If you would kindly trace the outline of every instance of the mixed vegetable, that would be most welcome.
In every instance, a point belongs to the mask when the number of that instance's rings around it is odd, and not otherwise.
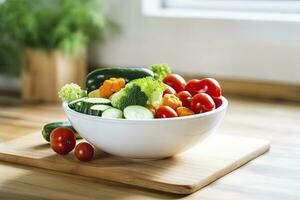
[[[211,111],[222,105],[222,93],[220,85],[216,80],[211,78],[195,79],[186,82],[184,78],[178,74],[172,73],[170,67],[166,64],[155,64],[148,68],[108,68],[95,70],[87,75],[86,82],[86,90],[82,90],[78,85],[73,83],[64,85],[59,92],[59,96],[62,101],[68,103],[69,108],[78,112],[103,118],[126,119],[142,120],[146,119],[165,118],[182,117]],[[76,139],[80,137],[67,120],[66,122],[55,122],[45,125],[42,134],[46,141],[50,141],[51,146],[54,151],[60,154],[67,154],[75,148],[75,155],[80,161],[88,161],[92,159],[94,153],[94,149],[89,143],[80,143],[75,147]]]
[[[172,74],[170,67],[166,64],[153,64],[150,69],[146,68],[108,68],[96,70],[88,74],[86,82],[87,92],[83,90],[76,84],[66,84],[58,94],[62,101],[67,101],[70,108],[78,112],[101,117],[106,118],[145,119],[162,118],[179,117],[191,115],[210,111],[218,107],[222,104],[221,93],[221,88],[219,84],[216,80],[211,78],[200,79],[194,79],[186,82],[184,78],[178,74]]]

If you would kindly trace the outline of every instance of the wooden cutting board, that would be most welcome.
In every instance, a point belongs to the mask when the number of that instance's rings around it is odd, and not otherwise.
[[[236,169],[251,160],[268,151],[270,147],[269,142],[262,140],[253,139],[238,137],[227,135],[213,135],[192,149],[175,157],[161,160],[141,161],[133,160],[112,156],[98,150],[94,160],[90,162],[81,162],[76,159],[73,153],[65,156],[58,155],[52,151],[49,145],[42,138],[40,133],[33,133],[5,143],[0,144],[0,160],[47,169],[73,174],[118,182],[152,189],[181,194],[187,194],[192,193]]]

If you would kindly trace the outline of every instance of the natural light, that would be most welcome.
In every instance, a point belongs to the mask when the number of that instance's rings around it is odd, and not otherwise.
[[[300,0],[0,0],[0,200],[97,200],[153,200],[158,199],[179,200],[300,200]]]
[[[197,0],[143,0],[144,5],[143,8],[146,15],[158,16],[173,17],[192,17],[209,18],[232,19],[261,20],[284,21],[300,21],[300,1],[268,0]]]

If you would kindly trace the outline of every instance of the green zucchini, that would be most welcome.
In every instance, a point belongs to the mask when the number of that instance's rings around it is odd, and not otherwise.
[[[103,69],[98,69],[91,72],[87,75],[86,82],[86,88],[88,93],[99,88],[103,83],[106,80],[113,77],[118,78],[124,78],[126,82],[128,82],[132,80],[149,76],[155,77],[154,76],[153,72],[149,69],[145,68],[101,68]]]
[[[62,121],[58,122],[55,122],[49,123],[45,125],[44,126],[42,131],[42,135],[45,140],[49,142],[50,142],[50,135],[52,131],[56,128],[60,127],[69,128],[75,133],[76,139],[80,139],[81,137],[72,126],[70,122],[68,121]]]

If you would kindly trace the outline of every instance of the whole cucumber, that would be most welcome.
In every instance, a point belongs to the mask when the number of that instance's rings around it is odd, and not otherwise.
[[[56,128],[61,127],[69,128],[75,133],[76,139],[80,139],[81,138],[80,136],[75,130],[72,126],[70,122],[68,121],[63,121],[59,122],[55,122],[49,123],[45,125],[44,126],[42,131],[42,135],[45,140],[49,142],[50,142],[50,135],[52,131]]]
[[[93,71],[88,74],[86,80],[86,88],[88,93],[99,88],[103,83],[106,80],[113,77],[118,78],[124,78],[126,82],[128,82],[132,80],[149,76],[154,76],[153,72],[150,69],[146,68],[102,68]]]

